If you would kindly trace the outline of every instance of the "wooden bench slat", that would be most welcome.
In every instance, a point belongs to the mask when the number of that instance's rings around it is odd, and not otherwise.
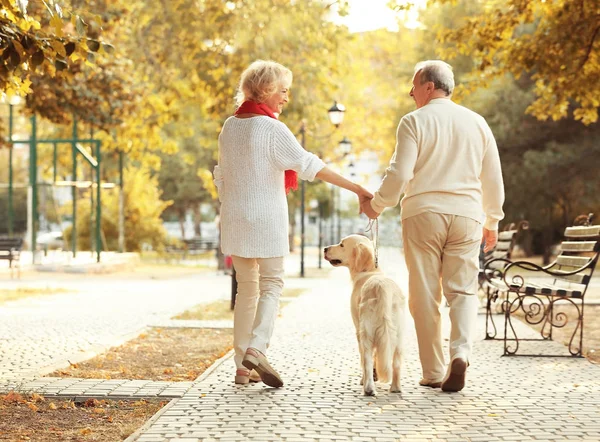
[[[600,237],[600,225],[595,226],[585,226],[567,227],[564,236],[567,238],[575,238]]]
[[[498,242],[495,248],[496,251],[508,251],[511,247],[511,243],[509,242]]]
[[[590,278],[588,274],[577,274],[573,275],[562,275],[556,280],[564,280],[569,283],[587,284]],[[556,271],[559,272],[560,274],[560,271]]]
[[[570,256],[564,255],[559,255],[555,261],[557,265],[561,266],[565,266],[578,268],[582,267],[586,265],[591,261],[591,257]]]
[[[520,288],[520,292],[530,295],[534,294],[552,296],[568,297],[577,298],[581,298],[583,291],[580,289],[569,288],[552,285],[539,284],[528,282],[527,284]],[[514,289],[519,288],[515,285],[510,286]]]
[[[498,233],[498,242],[505,241],[512,241],[513,238],[517,232],[516,230],[511,230],[509,231],[503,231]]]
[[[564,241],[561,245],[561,250],[564,252],[586,252],[584,251],[592,252],[596,251],[596,248],[598,244],[598,241]]]

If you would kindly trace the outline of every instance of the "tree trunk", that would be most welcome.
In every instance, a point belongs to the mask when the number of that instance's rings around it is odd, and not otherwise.
[[[201,237],[202,235],[201,222],[201,217],[200,208],[199,204],[195,204],[193,207],[193,215],[194,233],[196,237]]]
[[[181,240],[185,239],[185,213],[178,212],[178,218],[180,226],[181,236]]]

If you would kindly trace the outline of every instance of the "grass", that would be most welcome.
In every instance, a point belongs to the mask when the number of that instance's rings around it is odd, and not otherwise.
[[[0,304],[7,302],[13,301],[35,296],[49,295],[63,293],[67,293],[70,291],[65,289],[59,288],[24,288],[10,289],[0,289]]]
[[[191,309],[184,312],[172,318],[178,320],[233,320],[233,312],[230,308],[230,300],[220,300],[209,303],[200,304]],[[284,288],[282,298],[294,298],[299,296],[307,290],[303,288]]]
[[[230,300],[220,300],[209,303],[197,305],[193,308],[182,313],[172,318],[178,320],[233,320],[233,312],[230,308]]]

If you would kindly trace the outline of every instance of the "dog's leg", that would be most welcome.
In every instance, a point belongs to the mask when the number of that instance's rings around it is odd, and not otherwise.
[[[401,375],[401,369],[402,355],[401,351],[400,346],[397,346],[394,353],[392,367],[393,365],[393,371],[392,380],[390,388],[390,392],[396,393],[401,391],[400,379]]]
[[[365,383],[364,368],[363,370],[364,364],[363,350],[361,346],[359,331],[358,333],[357,331],[356,335],[360,357],[360,365],[362,373],[361,378],[360,384],[362,387]]]
[[[368,340],[364,338],[363,343],[361,350],[361,352],[363,359],[363,371],[364,387],[363,385],[364,394],[368,396],[376,396],[376,389],[375,384],[373,378],[373,369],[374,365],[373,354],[373,350],[371,342],[367,342]]]
[[[378,377],[376,367],[374,367],[373,370],[373,378],[376,383],[378,381]],[[374,360],[377,360],[377,350],[375,350],[374,353]]]

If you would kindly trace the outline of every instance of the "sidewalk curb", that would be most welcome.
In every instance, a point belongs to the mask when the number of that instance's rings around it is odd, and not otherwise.
[[[177,403],[180,398],[172,399],[168,404],[163,407],[148,420],[138,429],[124,440],[123,442],[135,442],[143,433],[145,431],[159,419],[162,415],[165,412]]]
[[[185,395],[181,398],[172,399],[166,406],[162,408],[148,420],[137,430],[122,442],[134,442],[147,430],[169,409],[185,396]],[[194,388],[194,385],[202,382],[216,370],[221,364],[234,355],[234,351],[233,349],[217,360],[198,377],[194,382],[190,390]]]

